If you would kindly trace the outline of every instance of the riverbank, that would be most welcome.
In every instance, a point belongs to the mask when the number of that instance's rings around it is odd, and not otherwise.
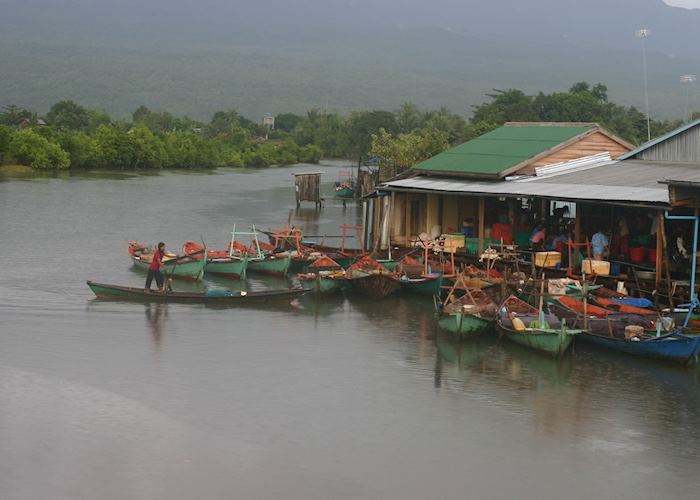
[[[0,178],[13,178],[30,177],[38,172],[38,171],[29,166],[24,165],[10,164],[5,165],[0,165]]]

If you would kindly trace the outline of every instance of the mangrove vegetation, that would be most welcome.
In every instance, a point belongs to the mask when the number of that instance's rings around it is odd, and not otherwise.
[[[325,110],[313,109],[303,115],[284,113],[275,116],[274,127],[265,126],[232,110],[216,112],[207,123],[141,106],[133,112],[130,120],[116,120],[101,110],[87,108],[67,99],[54,104],[44,116],[14,105],[5,105],[0,113],[0,163],[25,165],[37,169],[130,169],[256,167],[297,163],[316,163],[322,158],[349,158],[358,163],[375,156],[401,170],[455,145],[487,132],[509,121],[597,122],[632,143],[641,143],[646,137],[646,118],[638,109],[609,102],[605,85],[578,82],[565,92],[529,95],[517,89],[495,90],[484,104],[473,107],[470,120],[447,109],[423,110],[410,102],[393,111],[378,110],[358,111],[345,115]],[[658,136],[678,126],[680,121],[652,120],[652,136]]]

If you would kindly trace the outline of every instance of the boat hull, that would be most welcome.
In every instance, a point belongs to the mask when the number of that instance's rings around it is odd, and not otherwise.
[[[385,260],[381,259],[376,261],[383,266],[386,270],[392,271],[396,270],[400,263],[400,261],[394,260]]]
[[[252,272],[277,276],[286,276],[289,270],[291,261],[291,257],[286,257],[284,258],[270,258],[262,260],[249,260],[247,269]]]
[[[502,333],[511,341],[520,345],[534,349],[548,354],[554,356],[560,356],[564,354],[573,342],[575,336],[565,332],[539,331],[526,332],[522,333],[512,330],[501,328]]]
[[[278,299],[291,299],[307,292],[300,288],[256,292],[235,292],[216,294],[181,292],[145,292],[143,288],[139,288],[97,283],[87,280],[87,284],[96,296],[101,299],[140,302],[200,303],[215,304],[239,304],[257,301],[262,302]]]
[[[320,277],[301,281],[303,287],[308,290],[312,291],[315,293],[323,295],[336,293],[341,290],[344,282],[344,279],[336,279]]]
[[[451,333],[460,338],[476,335],[492,328],[493,322],[474,315],[461,313],[452,313],[443,315],[438,320],[438,326],[443,330]]]
[[[161,267],[161,270],[165,276],[172,276],[176,278],[181,278],[195,280],[200,280],[203,276],[206,263],[204,258],[197,260],[192,260],[185,262],[178,262],[176,266],[174,262],[164,262]],[[150,263],[142,261],[137,257],[131,256],[133,264],[136,268],[145,271],[149,271]]]
[[[700,350],[700,336],[665,336],[643,341],[632,341],[585,333],[580,337],[583,341],[594,344],[626,354],[669,361],[686,365],[689,361],[696,359]]]
[[[241,259],[209,259],[206,264],[205,268],[205,272],[208,273],[220,275],[235,279],[245,280],[248,265],[248,261],[245,257]]]
[[[335,197],[340,198],[350,198],[354,197],[354,191],[352,188],[348,187],[342,187],[344,188],[337,189],[335,192]]]
[[[400,286],[397,280],[382,274],[377,274],[352,278],[348,280],[353,290],[357,293],[375,299],[382,299],[394,293],[399,290]]]
[[[443,275],[417,279],[413,279],[408,281],[402,281],[401,284],[402,288],[407,292],[440,297],[442,291]]]

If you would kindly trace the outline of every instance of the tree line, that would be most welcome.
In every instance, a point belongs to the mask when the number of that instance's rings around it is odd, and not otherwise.
[[[231,110],[216,112],[208,123],[151,110],[143,105],[133,112],[130,120],[115,120],[104,111],[87,108],[69,100],[57,102],[43,118],[33,112],[13,105],[5,106],[0,114],[0,162],[25,164],[38,169],[78,168],[131,169],[241,167],[260,167],[301,162],[314,163],[323,158],[348,158],[359,162],[376,156],[381,164],[397,172],[450,147],[492,130],[508,121],[545,121],[596,122],[636,145],[646,139],[646,118],[638,109],[609,102],[605,85],[581,82],[575,84],[566,92],[530,95],[516,89],[495,90],[484,103],[474,107],[469,120],[447,109],[423,110],[411,103],[405,103],[394,111],[377,110],[352,112],[348,115],[314,109],[303,115],[288,113],[277,114],[273,131]],[[678,121],[652,120],[652,136],[660,135],[680,125]]]

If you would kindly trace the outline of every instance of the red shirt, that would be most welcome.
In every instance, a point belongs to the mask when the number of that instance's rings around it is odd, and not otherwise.
[[[149,267],[149,269],[153,271],[157,271],[160,269],[161,265],[161,261],[164,256],[163,252],[159,251],[161,250],[156,250],[152,261]]]
[[[500,223],[494,223],[492,229],[492,238],[496,240],[502,239],[504,244],[509,245],[513,243],[512,230],[510,224]]]

